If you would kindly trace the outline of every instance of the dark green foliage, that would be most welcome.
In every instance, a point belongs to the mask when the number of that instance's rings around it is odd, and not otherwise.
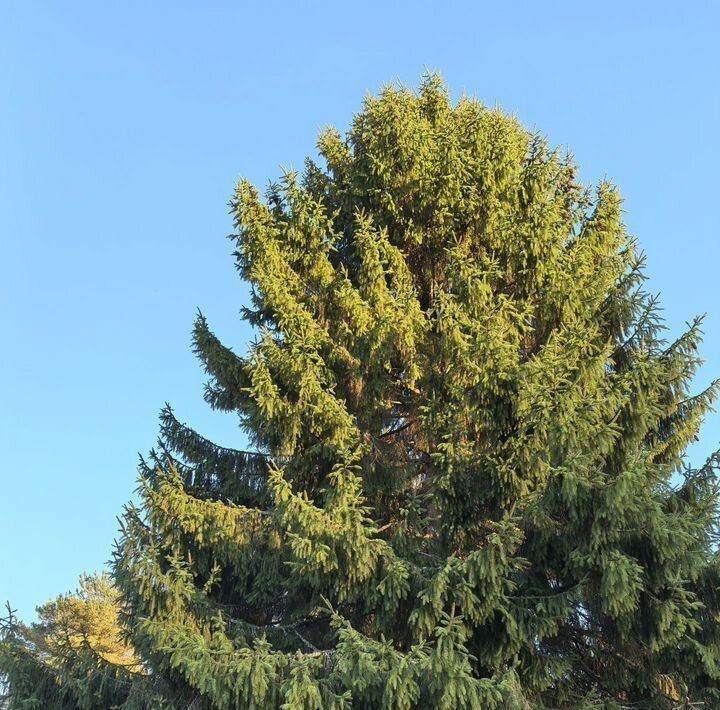
[[[30,626],[19,623],[8,604],[6,615],[0,619],[0,708],[11,710],[107,710],[111,708],[138,710],[145,708],[170,708],[163,698],[167,695],[161,677],[147,675],[135,656],[132,648],[123,637],[118,624],[119,609],[117,593],[107,575],[83,575],[80,588],[76,593],[63,595],[37,609],[40,620]]]
[[[130,627],[138,652],[183,695],[197,691],[207,707],[298,708],[664,707],[689,699],[715,704],[719,671],[716,461],[696,470],[683,468],[682,456],[716,393],[715,383],[695,397],[687,391],[699,361],[700,321],[675,341],[664,341],[656,301],[643,291],[643,259],[621,222],[621,202],[615,187],[603,183],[592,196],[576,181],[574,165],[510,117],[465,98],[453,108],[439,79],[429,76],[418,94],[392,87],[367,100],[345,140],[331,129],[319,137],[324,166],[309,162],[302,177],[288,173],[261,198],[251,184],[240,182],[233,203],[237,268],[253,289],[245,316],[260,332],[247,357],[222,345],[201,315],[195,324],[194,347],[210,376],[205,398],[215,408],[236,413],[257,454],[219,448],[178,422],[169,408],[162,415],[161,451],[143,474],[140,506],[128,508],[115,564],[116,579],[132,608]]]
[[[244,317],[258,329],[258,340],[244,356],[222,345],[201,315],[194,326],[194,347],[210,378],[205,397],[212,407],[237,414],[254,452],[222,449],[178,422],[169,407],[163,411],[160,448],[141,469],[140,504],[127,508],[113,570],[130,612],[126,622],[134,644],[174,707],[239,708],[672,708],[689,701],[720,704],[720,581],[717,551],[717,459],[698,469],[685,468],[682,458],[716,395],[716,383],[694,396],[688,390],[699,362],[700,320],[674,341],[665,339],[656,301],[643,290],[643,258],[622,224],[619,192],[607,183],[591,194],[576,179],[575,166],[510,117],[467,98],[452,106],[441,80],[430,75],[417,93],[392,87],[367,100],[345,139],[330,129],[318,139],[323,164],[308,163],[302,176],[288,173],[262,197],[242,180],[231,203],[237,268],[253,289]]]

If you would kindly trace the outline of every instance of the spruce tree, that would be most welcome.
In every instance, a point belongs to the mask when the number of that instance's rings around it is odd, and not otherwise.
[[[308,161],[302,174],[287,173],[263,195],[243,179],[231,201],[236,266],[253,291],[242,313],[258,334],[246,354],[223,345],[202,314],[194,324],[193,346],[210,378],[204,396],[211,407],[237,415],[251,451],[220,447],[180,422],[170,407],[162,411],[160,446],[142,466],[138,502],[126,508],[114,561],[115,578],[130,611],[126,621],[134,646],[174,707],[323,709],[674,707],[689,701],[720,707],[720,579],[717,549],[717,457],[696,469],[683,458],[717,392],[717,382],[694,395],[690,389],[699,361],[700,318],[676,339],[667,339],[657,300],[644,290],[644,258],[623,225],[620,195],[609,182],[589,191],[577,180],[575,163],[509,116],[466,97],[453,104],[440,78],[427,76],[418,92],[391,86],[366,101],[345,137],[331,128],[319,136],[320,163]]]

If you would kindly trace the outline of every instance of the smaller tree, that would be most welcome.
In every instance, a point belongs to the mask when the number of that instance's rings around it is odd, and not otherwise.
[[[0,672],[4,693],[1,708],[11,710],[23,708],[100,710],[115,707],[148,707],[147,700],[150,683],[130,644],[123,635],[119,619],[121,611],[118,593],[107,573],[81,575],[79,590],[58,597],[37,608],[39,621],[28,626],[19,621],[8,604],[6,616],[0,622]]]
[[[131,646],[123,637],[118,621],[119,612],[118,593],[106,572],[99,575],[81,575],[80,588],[76,593],[62,595],[38,608],[40,623],[33,626],[33,632],[40,635],[39,642],[46,650],[53,664],[74,658],[78,654],[88,649],[102,662],[118,668],[124,668],[131,673],[140,673],[142,668]]]

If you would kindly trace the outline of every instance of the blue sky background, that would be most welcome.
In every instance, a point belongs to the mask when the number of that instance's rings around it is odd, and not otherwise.
[[[317,130],[328,123],[345,130],[365,93],[395,79],[416,86],[425,68],[441,70],[456,97],[465,90],[489,104],[498,103],[575,154],[587,182],[612,177],[626,198],[627,223],[648,254],[649,288],[660,293],[674,334],[692,315],[707,311],[705,364],[698,385],[720,374],[720,300],[718,296],[719,49],[720,4],[709,2],[378,2],[99,2],[0,0],[0,601],[9,598],[27,620],[37,604],[74,586],[81,571],[101,568],[109,557],[121,508],[135,486],[137,452],[145,452],[155,443],[157,413],[167,399],[181,418],[228,446],[244,444],[234,418],[210,412],[202,399],[203,375],[189,348],[189,332],[198,306],[224,341],[242,350],[250,334],[237,315],[247,293],[232,265],[227,202],[241,174],[264,186],[286,166],[301,167],[305,155],[314,153]],[[710,418],[691,457],[698,462],[720,443],[720,416]]]

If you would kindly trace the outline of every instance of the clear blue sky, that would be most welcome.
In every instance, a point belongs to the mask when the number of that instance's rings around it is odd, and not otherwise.
[[[456,96],[465,90],[491,105],[496,102],[574,153],[588,182],[611,176],[625,194],[628,225],[648,253],[650,289],[661,292],[668,319],[675,332],[693,315],[707,311],[706,363],[698,384],[720,374],[719,226],[720,110],[718,33],[720,5],[710,2],[420,2],[98,2],[4,0],[0,2],[0,465],[0,600],[9,598],[26,619],[43,600],[75,586],[79,572],[101,568],[110,555],[118,514],[135,486],[137,452],[145,452],[155,443],[157,412],[168,399],[179,416],[227,445],[244,443],[233,418],[209,412],[202,399],[203,375],[189,348],[189,331],[198,306],[225,341],[241,349],[250,335],[236,315],[247,294],[231,265],[227,201],[240,174],[263,186],[285,166],[301,166],[304,155],[313,154],[317,129],[331,123],[344,130],[365,93],[396,79],[416,86],[425,67],[441,70]],[[709,419],[692,459],[701,460],[720,441],[720,417]]]

